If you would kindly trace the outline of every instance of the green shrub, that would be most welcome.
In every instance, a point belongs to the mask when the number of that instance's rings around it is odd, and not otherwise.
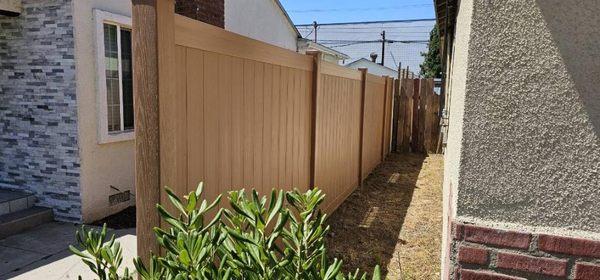
[[[196,191],[190,193],[181,200],[167,187],[167,194],[177,213],[169,213],[162,205],[157,205],[160,216],[170,227],[166,230],[159,228],[154,229],[159,245],[165,254],[153,255],[145,264],[138,258],[134,260],[135,268],[141,279],[268,279],[307,279],[342,280],[367,279],[366,274],[360,274],[358,270],[352,274],[344,275],[341,271],[342,262],[336,259],[328,261],[324,239],[329,229],[325,224],[326,217],[318,208],[324,199],[324,195],[320,190],[316,189],[301,193],[296,190],[291,192],[273,191],[269,198],[259,196],[254,189],[248,196],[244,190],[229,192],[230,209],[220,209],[216,214],[214,209],[219,203],[221,196],[211,203],[202,198],[203,186],[202,182]],[[119,268],[122,262],[122,249],[113,237],[106,241],[106,226],[100,231],[83,229],[77,233],[78,244],[86,251],[81,251],[71,245],[70,249],[102,280],[109,279],[128,280],[134,277],[131,272],[125,269],[119,273]],[[372,279],[380,279],[379,267],[376,267]],[[208,221],[207,216],[215,216]]]

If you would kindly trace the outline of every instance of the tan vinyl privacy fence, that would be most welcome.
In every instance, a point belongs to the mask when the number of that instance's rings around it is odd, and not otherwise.
[[[147,7],[134,6],[134,33],[136,120],[136,177],[138,213],[138,246],[143,256],[154,249],[151,228],[160,224],[153,206],[157,203],[169,204],[160,187],[168,185],[181,195],[195,188],[198,182],[204,181],[208,200],[233,189],[256,188],[262,195],[274,188],[307,190],[316,185],[327,194],[324,210],[331,213],[390,152],[393,79],[373,76],[363,71],[353,70],[319,60],[319,54],[303,55],[241,36],[173,13],[172,6],[162,7],[166,1],[159,1],[154,15],[157,23],[154,35],[147,33],[154,30],[144,24],[149,17]],[[151,38],[156,38],[154,51]]]

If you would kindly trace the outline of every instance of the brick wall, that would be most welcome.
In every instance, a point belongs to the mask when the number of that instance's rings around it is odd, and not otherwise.
[[[181,15],[201,21],[210,24],[223,28],[224,28],[224,0],[176,0],[175,9],[176,13]]]
[[[450,279],[475,280],[557,279],[595,280],[600,279],[600,241],[541,234],[532,234],[524,232],[502,230],[458,223],[453,223],[452,228],[452,262],[454,266]]]
[[[53,208],[56,219],[72,221],[81,221],[81,205],[79,181],[80,167],[78,146],[73,25],[71,0],[23,0],[23,13],[17,17],[0,16],[0,188],[11,188],[25,190],[35,193],[40,205]]]

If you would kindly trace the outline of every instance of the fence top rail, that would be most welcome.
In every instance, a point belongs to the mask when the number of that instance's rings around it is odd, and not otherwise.
[[[175,44],[191,48],[237,57],[288,67],[309,71],[313,70],[313,57],[304,55],[276,46],[272,45],[256,40],[195,20],[179,15],[175,15]]]
[[[386,79],[386,77],[378,76],[368,73],[366,75],[366,80],[367,82],[371,82],[379,84],[385,85]]]
[[[324,61],[322,61],[321,67],[321,73],[327,75],[335,76],[354,80],[361,80],[362,78],[362,74],[360,71],[353,69],[341,66],[338,65],[330,62]]]

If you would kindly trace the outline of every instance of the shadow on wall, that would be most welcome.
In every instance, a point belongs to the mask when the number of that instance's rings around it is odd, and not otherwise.
[[[404,242],[398,239],[399,233],[403,227],[407,212],[412,200],[418,177],[425,159],[425,155],[413,154],[398,154],[392,153],[387,160],[378,167],[364,182],[329,218],[331,229],[327,242],[330,258],[338,258],[343,260],[343,269],[352,272],[358,267],[364,272],[371,273],[376,264],[380,264],[383,276],[387,275],[387,268],[393,256],[397,242]]]
[[[538,6],[555,43],[559,50],[560,54],[570,76],[568,78],[572,80],[589,119],[593,127],[597,139],[600,139],[600,21],[600,3],[593,1],[565,0],[536,0]]]

